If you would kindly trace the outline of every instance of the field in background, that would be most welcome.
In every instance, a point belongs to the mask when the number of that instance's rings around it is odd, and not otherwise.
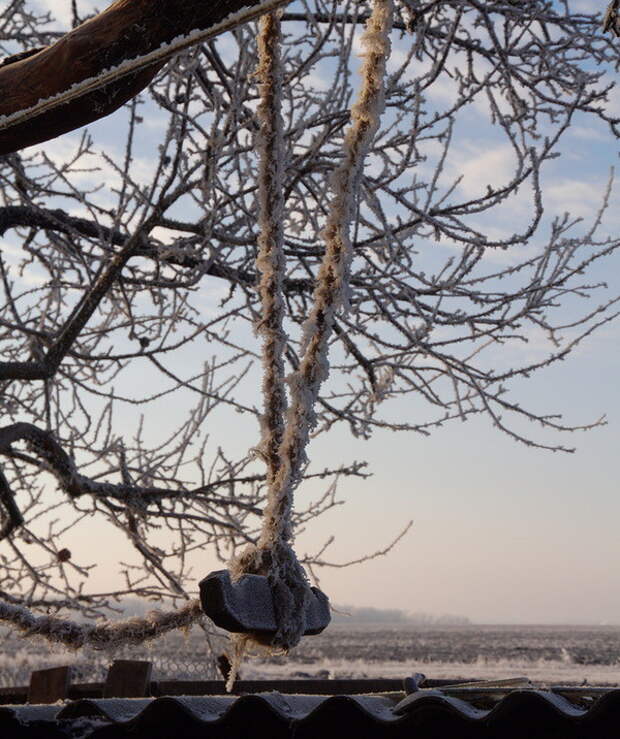
[[[486,678],[526,676],[535,681],[555,683],[582,682],[620,684],[620,627],[495,626],[425,627],[351,624],[333,624],[321,635],[304,639],[288,658],[280,657],[259,658],[247,661],[242,668],[243,678],[285,678],[404,677],[415,672],[421,672],[432,678]],[[26,685],[32,670],[63,664],[74,664],[76,682],[102,681],[112,658],[148,659],[154,663],[153,679],[212,679],[217,676],[209,670],[205,636],[196,628],[186,637],[179,633],[169,635],[147,647],[127,649],[113,655],[106,652],[53,650],[46,642],[6,635],[0,638],[0,686]],[[222,637],[215,640],[216,651],[225,651],[228,642]]]

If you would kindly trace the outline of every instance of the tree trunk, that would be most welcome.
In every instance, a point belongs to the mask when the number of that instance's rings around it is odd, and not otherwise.
[[[117,0],[110,7],[65,35],[52,45],[23,58],[9,59],[0,68],[0,156],[52,138],[110,114],[148,85],[169,56],[148,66],[28,119],[2,129],[2,117],[26,110],[40,102],[67,91],[75,85],[99,76],[107,70],[113,69],[126,60],[141,57],[193,31],[207,30],[238,10],[266,5],[262,0]]]

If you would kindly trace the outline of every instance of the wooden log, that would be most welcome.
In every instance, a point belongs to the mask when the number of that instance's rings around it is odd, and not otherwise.
[[[52,45],[27,56],[17,55],[0,67],[0,156],[52,138],[110,114],[148,85],[169,57],[181,48],[178,39],[217,27],[230,15],[248,9],[248,13],[234,21],[240,23],[252,16],[286,3],[288,0],[223,0],[219,2],[204,0],[117,0],[110,7],[66,34]],[[11,118],[22,111],[41,108],[41,102],[52,100],[51,105],[42,112],[14,123]],[[89,85],[92,89],[67,101],[52,102],[56,98]],[[115,70],[128,60],[138,60],[132,71],[115,74]],[[97,80],[107,76],[108,83],[97,85]]]
[[[103,691],[103,698],[125,698],[144,697],[150,695],[150,685],[152,669],[152,662],[132,660],[115,660],[109,669]]]
[[[30,683],[28,693],[28,703],[33,704],[49,704],[67,698],[69,690],[71,671],[70,666],[63,666],[53,668],[35,671],[31,673]]]

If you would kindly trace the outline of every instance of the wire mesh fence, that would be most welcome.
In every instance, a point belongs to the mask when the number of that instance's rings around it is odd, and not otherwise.
[[[214,658],[226,650],[226,637],[210,633],[208,637],[199,629],[193,629],[188,635],[172,633],[140,647],[127,647],[113,651],[85,649],[77,651],[55,648],[43,640],[25,639],[5,631],[0,636],[0,687],[27,685],[32,671],[63,665],[71,665],[73,682],[103,682],[112,661],[116,659],[149,660],[153,666],[153,679],[186,680],[211,680],[221,678]]]

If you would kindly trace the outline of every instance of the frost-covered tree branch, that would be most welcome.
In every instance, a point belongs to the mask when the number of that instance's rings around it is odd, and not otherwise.
[[[184,607],[194,598],[204,550],[224,561],[259,542],[269,479],[284,473],[274,464],[266,475],[262,459],[284,444],[279,412],[306,408],[300,391],[283,390],[268,420],[260,396],[263,341],[283,362],[267,385],[272,399],[284,375],[299,378],[315,363],[308,352],[329,357],[330,374],[307,377],[317,401],[303,434],[316,437],[341,426],[362,439],[383,428],[426,435],[446,422],[481,416],[520,443],[570,451],[565,432],[605,422],[560,416],[563,410],[528,403],[526,378],[565,359],[618,316],[618,296],[606,286],[608,261],[620,244],[609,218],[614,173],[600,191],[600,209],[582,220],[548,184],[565,166],[567,148],[586,157],[591,143],[572,134],[589,126],[613,149],[620,121],[609,102],[619,59],[617,38],[603,30],[603,7],[591,14],[572,3],[444,1],[398,3],[393,15],[381,126],[364,142],[365,167],[348,168],[352,129],[363,124],[349,112],[358,92],[361,38],[372,9],[369,2],[289,2],[281,17],[279,128],[277,187],[269,191],[256,149],[265,138],[264,79],[255,78],[258,26],[253,22],[185,50],[156,72],[141,96],[131,98],[105,124],[0,157],[0,404],[3,416],[0,432],[0,590],[4,603],[25,608],[102,615],[129,593]],[[292,529],[303,527],[340,504],[335,483],[368,474],[364,465],[346,458],[336,465],[303,458],[303,443],[291,445],[291,484],[302,492],[292,513]],[[0,8],[0,53],[10,56],[49,46],[72,30],[71,2],[55,3],[56,18],[26,0]],[[107,525],[112,540],[126,542],[116,590],[91,588],[93,557],[71,544],[78,532],[96,522]],[[335,294],[346,270],[348,311],[329,314],[330,331],[312,332],[327,325],[315,302],[317,277]],[[299,558],[313,570],[333,564],[322,550]],[[336,186],[340,217],[334,219],[333,173],[350,172]],[[263,265],[287,263],[277,284]],[[346,246],[337,262],[335,243]],[[386,551],[382,541],[368,551]]]

